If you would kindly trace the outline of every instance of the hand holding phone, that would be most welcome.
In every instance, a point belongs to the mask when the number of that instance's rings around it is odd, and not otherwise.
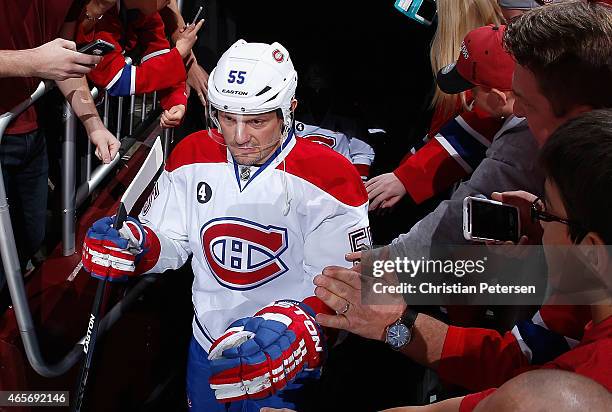
[[[189,26],[179,34],[175,42],[175,46],[183,59],[187,58],[190,54],[191,50],[197,39],[197,34],[204,22],[204,20],[200,20],[197,24]]]
[[[100,39],[97,39],[79,48],[77,51],[81,53],[98,56],[103,56],[114,50],[115,50],[115,46],[110,43]]]
[[[502,242],[511,241],[517,243],[520,237],[520,224],[519,211],[516,206],[505,204],[498,201],[477,197],[465,197],[463,204],[463,230],[465,239],[478,242],[495,241]]]

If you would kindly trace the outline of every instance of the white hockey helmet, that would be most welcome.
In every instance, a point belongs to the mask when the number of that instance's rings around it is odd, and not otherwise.
[[[283,136],[287,135],[292,125],[293,117],[291,110],[291,103],[294,98],[297,85],[297,75],[287,49],[277,42],[271,44],[257,43],[249,43],[241,39],[236,42],[223,54],[218,63],[211,73],[208,84],[208,99],[210,106],[210,115],[216,127],[221,129],[215,113],[217,110],[241,115],[258,114],[274,111],[278,109],[282,111],[284,125]]]

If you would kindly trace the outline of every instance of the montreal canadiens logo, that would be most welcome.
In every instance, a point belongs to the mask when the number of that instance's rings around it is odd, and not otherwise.
[[[280,50],[276,49],[275,51],[274,49],[273,55],[272,53],[274,59],[279,63],[281,63],[284,59],[284,55]]]
[[[203,226],[200,233],[200,237],[205,259],[212,273],[220,284],[232,289],[251,289],[268,282],[286,272],[288,268],[280,257],[287,248],[287,229],[274,226],[265,226],[240,218],[227,217],[214,219]]]
[[[313,142],[329,147],[333,149],[335,147],[336,143],[336,139],[333,137],[317,134],[309,134],[303,137]]]

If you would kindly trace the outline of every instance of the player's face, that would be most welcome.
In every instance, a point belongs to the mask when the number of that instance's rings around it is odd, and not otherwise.
[[[240,115],[219,111],[218,118],[224,140],[236,162],[242,165],[251,165],[265,163],[280,144],[283,121],[279,117],[276,112],[271,112],[255,115]]]

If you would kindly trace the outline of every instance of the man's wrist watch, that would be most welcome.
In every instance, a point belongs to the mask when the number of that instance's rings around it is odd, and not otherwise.
[[[406,308],[406,309],[400,318],[395,322],[387,327],[385,334],[385,342],[393,349],[399,351],[412,340],[414,323],[415,323],[418,313],[410,308]]]

